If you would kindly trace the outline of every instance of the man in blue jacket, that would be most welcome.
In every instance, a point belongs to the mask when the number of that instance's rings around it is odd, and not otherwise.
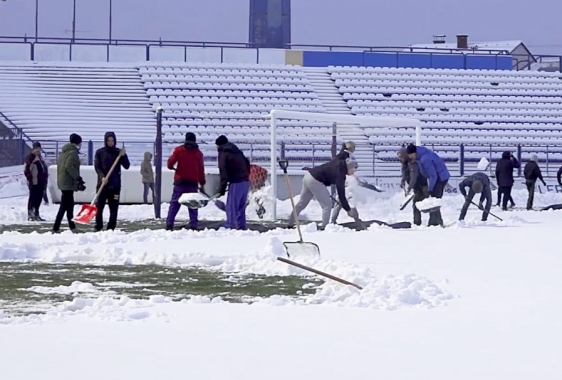
[[[430,197],[442,198],[445,188],[450,177],[449,172],[443,160],[434,152],[424,147],[411,144],[407,147],[407,153],[411,161],[412,160],[417,160],[421,174],[428,179],[428,191]],[[441,211],[436,211],[431,213],[430,214],[428,226],[443,225]]]

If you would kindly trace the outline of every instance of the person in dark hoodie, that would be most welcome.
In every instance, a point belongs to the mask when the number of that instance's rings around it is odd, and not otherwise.
[[[31,153],[26,157],[25,161],[24,174],[26,178],[29,191],[28,204],[28,221],[44,221],[44,219],[40,217],[39,211],[47,185],[48,176],[47,167],[41,156],[41,144],[38,142],[34,142]]]
[[[185,136],[185,141],[183,145],[175,148],[172,154],[168,159],[167,164],[168,169],[175,171],[174,176],[173,191],[167,216],[166,225],[166,230],[173,230],[175,218],[181,206],[179,202],[180,197],[185,193],[197,193],[199,186],[204,193],[203,188],[206,182],[204,168],[204,157],[197,144],[195,133],[187,132]],[[198,225],[198,210],[189,208],[190,228],[197,229]]]
[[[496,165],[496,179],[498,187],[500,192],[503,197],[502,201],[502,210],[507,211],[507,204],[510,200],[513,205],[515,205],[511,196],[511,191],[514,184],[513,170],[520,167],[520,165],[516,158],[508,151],[502,152],[502,157]]]
[[[246,218],[245,209],[250,187],[250,182],[249,178],[250,172],[250,163],[241,150],[236,145],[229,142],[226,136],[222,135],[217,138],[215,142],[218,152],[218,166],[220,174],[220,184],[216,195],[221,196],[225,194],[228,186],[228,196],[226,206],[227,221],[224,228],[237,229],[246,229]]]
[[[526,185],[528,192],[527,210],[532,210],[534,198],[535,188],[536,183],[538,178],[541,180],[544,186],[546,186],[546,183],[543,178],[540,168],[538,164],[538,155],[532,155],[531,160],[525,165],[524,170],[524,176],[526,181]]]
[[[404,148],[398,153],[405,154],[407,161],[405,167],[403,163],[403,171],[402,175],[408,186],[406,192],[407,196],[412,190],[414,193],[414,197],[412,201],[413,213],[413,220],[414,224],[420,226],[422,222],[422,216],[420,210],[416,207],[416,203],[420,202],[429,197],[428,184],[427,178],[421,174],[416,156],[409,158],[406,152],[406,148]],[[405,185],[401,186],[405,188]]]
[[[94,167],[98,177],[96,190],[98,191],[103,183],[105,185],[97,200],[97,208],[98,210],[95,221],[95,230],[100,232],[103,228],[103,211],[107,202],[110,213],[107,229],[112,230],[116,229],[121,187],[121,167],[128,170],[130,166],[130,162],[124,148],[123,150],[116,147],[116,137],[114,132],[106,132],[104,136],[104,146],[96,151],[94,159]],[[107,176],[111,167],[119,157],[119,162],[109,177]]]
[[[332,206],[332,199],[327,188],[335,184],[340,204],[350,217],[355,218],[359,217],[356,208],[351,208],[347,199],[345,189],[346,176],[354,174],[357,167],[356,162],[348,158],[345,160],[337,156],[328,162],[310,169],[304,174],[299,202],[295,206],[295,212],[297,217],[308,205],[314,197],[320,203],[322,210],[322,223],[320,227],[322,230],[329,223]],[[295,222],[295,216],[291,212],[288,223],[291,227]]]

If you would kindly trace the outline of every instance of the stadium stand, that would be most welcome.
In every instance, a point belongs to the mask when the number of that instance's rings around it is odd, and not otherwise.
[[[161,105],[164,110],[163,129],[166,155],[173,146],[182,142],[186,131],[194,131],[208,160],[216,160],[214,141],[219,134],[225,134],[248,154],[254,162],[269,162],[270,121],[264,117],[272,108],[311,112],[419,118],[423,123],[422,143],[432,147],[446,159],[454,172],[460,156],[460,144],[464,145],[464,160],[469,163],[478,161],[484,154],[495,161],[506,148],[515,151],[519,145],[524,161],[533,153],[554,163],[562,160],[561,118],[558,113],[562,107],[562,75],[558,73],[528,71],[349,67],[305,68],[297,66],[244,64],[205,64],[150,62],[137,64],[48,62],[0,63],[0,112],[32,139],[41,140],[48,153],[55,153],[71,132],[80,133],[85,140],[93,140],[96,149],[105,131],[114,130],[120,143],[125,143],[133,163],[140,163],[143,151],[152,150],[155,137],[155,110]],[[343,125],[338,127],[338,142],[351,139],[359,142],[360,167],[372,172],[373,165],[377,175],[396,174],[396,151],[400,145],[414,141],[413,128],[374,128]],[[278,141],[286,157],[294,163],[313,166],[331,157],[331,123],[296,120],[279,120]]]
[[[339,67],[330,66],[327,70],[354,115],[372,115],[419,118],[423,123],[423,144],[431,146],[450,162],[459,160],[459,144],[466,145],[464,156],[467,161],[477,162],[485,153],[496,159],[500,151],[524,145],[522,157],[527,160],[531,154],[537,154],[544,160],[548,151],[550,161],[560,161],[562,155],[560,130],[562,119],[560,115],[562,90],[562,74],[530,71],[496,71],[474,70]],[[414,130],[405,128],[400,130],[394,128],[390,130],[366,128],[365,132],[376,147],[378,159],[396,159],[395,151],[400,144],[407,143]]]
[[[164,140],[181,142],[188,131],[195,132],[206,159],[214,160],[217,155],[214,140],[223,133],[247,153],[253,162],[268,162],[270,158],[270,121],[264,117],[272,108],[311,112],[327,112],[301,68],[281,65],[259,65],[154,63],[141,66],[140,74],[154,111],[159,105],[164,109],[163,126]],[[279,120],[278,125],[278,144],[285,144],[285,155],[289,160],[303,164],[312,164],[316,160],[324,161],[330,157],[331,124],[323,122],[310,122],[295,120]]]
[[[134,155],[142,154],[147,148],[146,142],[154,141],[155,117],[140,80],[138,69],[129,65],[46,63],[24,62],[26,63],[0,63],[0,111],[33,140],[41,141],[43,148],[52,162],[56,153],[68,139],[70,133],[79,133],[84,140],[83,147],[89,139],[94,142],[94,150],[103,145],[103,135],[105,131],[114,131],[117,135],[118,144],[126,141],[128,150]],[[81,152],[85,156],[87,149],[83,148]]]

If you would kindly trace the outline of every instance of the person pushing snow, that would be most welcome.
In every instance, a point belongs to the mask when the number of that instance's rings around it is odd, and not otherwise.
[[[358,180],[354,172],[353,174],[347,176],[345,183],[345,192],[348,203],[351,207],[356,209],[357,206],[355,193],[359,184]],[[342,208],[341,203],[337,202],[335,206],[332,211],[332,215],[331,224],[337,224],[337,219]],[[354,165],[356,170],[358,167],[357,163],[353,162],[352,166]],[[358,212],[357,215],[358,218]]]
[[[465,199],[459,218],[460,221],[464,220],[468,209],[475,195],[479,193],[481,194],[478,208],[484,211],[482,215],[482,221],[486,221],[490,211],[492,203],[491,183],[489,177],[484,172],[489,167],[489,162],[484,156],[477,165],[478,172],[464,179],[459,185],[459,190]],[[466,191],[466,186],[470,189],[468,195]],[[484,208],[483,204],[484,200],[486,200],[486,204]]]

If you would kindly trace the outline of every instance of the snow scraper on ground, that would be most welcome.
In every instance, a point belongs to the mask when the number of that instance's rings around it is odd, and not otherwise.
[[[295,206],[287,172],[288,164],[288,160],[278,160],[279,165],[283,171],[285,181],[295,220],[295,222],[299,236],[299,241],[295,242],[283,242],[288,258],[303,257],[316,257],[320,256],[320,250],[317,244],[310,242],[304,242],[303,239],[299,221]]]

